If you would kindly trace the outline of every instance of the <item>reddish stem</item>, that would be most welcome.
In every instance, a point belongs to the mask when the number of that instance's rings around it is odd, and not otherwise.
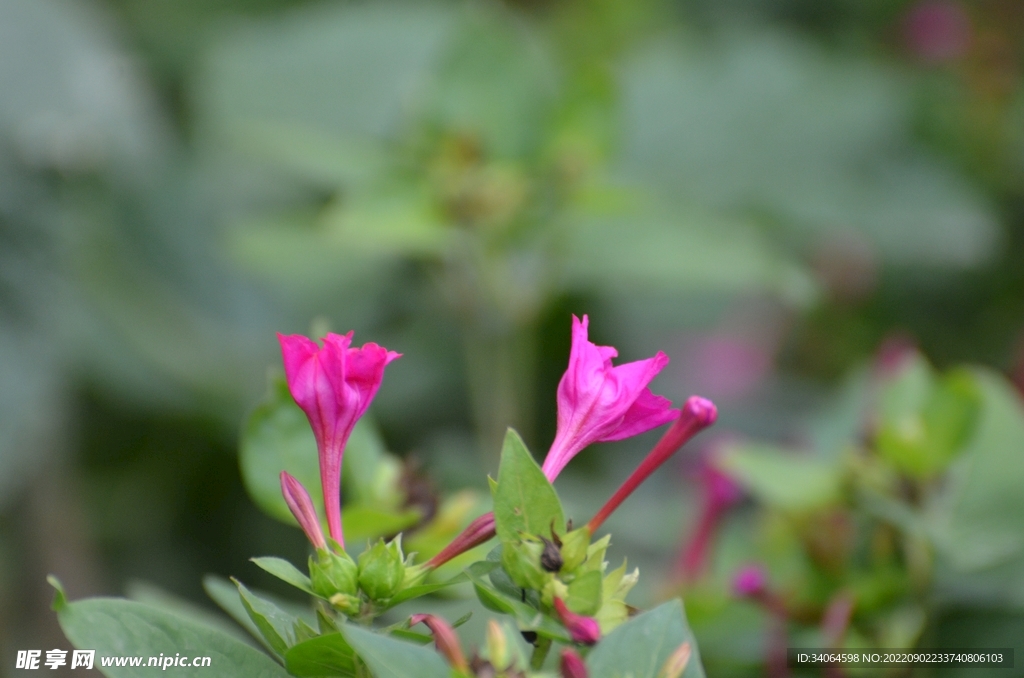
[[[628,497],[659,467],[696,434],[714,423],[717,417],[717,410],[712,402],[697,396],[692,396],[685,403],[680,416],[636,469],[586,526],[592,535],[620,505]]]

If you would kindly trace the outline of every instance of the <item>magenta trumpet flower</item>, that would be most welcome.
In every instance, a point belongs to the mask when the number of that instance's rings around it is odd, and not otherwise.
[[[541,467],[549,481],[553,481],[572,458],[592,443],[619,440],[638,435],[678,418],[680,413],[672,408],[669,399],[653,394],[647,386],[669,362],[668,356],[659,351],[654,357],[613,367],[611,359],[618,355],[616,348],[596,345],[588,340],[588,316],[584,315],[582,321],[574,315],[569,363],[557,389],[557,427],[555,439]]]
[[[595,345],[588,340],[588,316],[584,315],[582,321],[574,315],[569,365],[559,384],[557,392],[558,421],[555,439],[541,467],[549,481],[553,482],[568,462],[584,448],[595,442],[619,440],[639,434],[678,418],[681,412],[672,408],[669,399],[652,394],[647,386],[669,361],[667,356],[660,352],[651,358],[613,367],[610,360],[618,355],[615,348]],[[495,534],[493,514],[488,513],[476,520],[429,562],[432,567],[438,567],[464,552],[492,538]]]
[[[302,484],[295,478],[283,470],[280,475],[283,496],[289,508],[309,540],[319,552],[328,549],[322,532],[318,517],[309,494]]]
[[[385,366],[401,355],[373,343],[367,343],[361,348],[350,348],[353,332],[344,335],[328,334],[323,340],[323,346],[301,335],[279,335],[288,387],[295,401],[307,416],[317,441],[322,488],[330,538],[344,547],[340,502],[340,483],[343,452],[354,425],[368,408],[381,383]]]

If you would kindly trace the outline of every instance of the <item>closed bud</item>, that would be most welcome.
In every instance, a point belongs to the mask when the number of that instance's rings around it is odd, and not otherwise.
[[[386,545],[381,538],[374,546],[360,554],[358,561],[358,582],[363,591],[373,600],[385,600],[391,598],[399,589],[403,581],[405,569],[400,545],[397,539]]]
[[[586,560],[588,548],[591,540],[591,535],[586,526],[572,531],[562,537],[562,542],[560,553],[563,562],[562,567],[567,572],[573,572],[577,568]]]
[[[511,662],[508,641],[503,628],[496,620],[492,619],[488,623],[486,638],[486,645],[490,664],[499,672],[506,670],[509,666]]]
[[[691,657],[691,647],[689,642],[684,642],[669,656],[658,675],[658,678],[679,678],[683,675]]]
[[[558,616],[568,631],[574,642],[587,645],[593,645],[600,640],[601,634],[599,623],[594,618],[573,613],[560,598],[554,598],[554,607]]]
[[[442,618],[427,614],[415,614],[410,617],[410,625],[415,625],[422,622],[429,627],[433,635],[436,648],[448,661],[451,667],[464,674],[469,672],[469,666],[463,653],[459,639],[451,625]]]
[[[358,569],[356,563],[343,551],[337,553],[324,550],[309,558],[309,569],[311,582],[314,592],[323,597],[329,599],[336,594],[340,593],[354,596],[358,591]]]
[[[356,616],[360,613],[361,603],[359,596],[341,593],[330,596],[329,601],[333,606],[341,611],[348,616]]]
[[[566,648],[562,650],[560,665],[560,674],[561,678],[588,678],[588,671],[582,658],[572,648]]]
[[[520,587],[537,590],[541,590],[549,577],[541,565],[541,557],[545,547],[541,542],[530,540],[516,543],[506,542],[502,549],[502,565],[514,583]]]

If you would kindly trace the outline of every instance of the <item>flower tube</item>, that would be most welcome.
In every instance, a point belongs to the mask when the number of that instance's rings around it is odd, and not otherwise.
[[[292,396],[309,420],[317,442],[323,496],[330,537],[344,548],[341,517],[340,494],[342,459],[346,444],[355,424],[368,408],[380,386],[385,366],[401,355],[373,343],[367,343],[361,348],[350,348],[353,332],[343,335],[329,333],[323,340],[322,348],[315,342],[301,335],[279,335],[287,383]]]

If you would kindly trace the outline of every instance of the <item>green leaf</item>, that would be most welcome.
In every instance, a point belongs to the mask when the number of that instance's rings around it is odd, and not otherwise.
[[[113,598],[93,598],[68,603],[58,614],[58,620],[64,632],[75,648],[96,650],[97,668],[102,657],[119,656],[148,657],[167,656],[207,656],[211,658],[210,667],[175,667],[174,676],[215,676],[226,678],[287,678],[285,670],[264,653],[209,626],[137,602]],[[102,672],[111,678],[139,678],[154,673],[152,667],[103,667]]]
[[[682,678],[704,678],[704,673],[696,641],[689,627],[681,601],[676,599],[667,602],[624,623],[599,642],[587,659],[590,678],[656,678],[669,656],[686,641],[691,645],[691,658]]]
[[[560,533],[564,533],[565,521],[562,507],[556,492],[516,432],[509,428],[503,444],[497,484],[494,494],[494,508],[496,531],[502,541],[519,540],[520,533],[550,537],[553,528]]]
[[[467,569],[466,574],[472,582],[479,600],[486,608],[496,612],[513,616],[522,630],[532,630],[545,637],[565,643],[571,642],[571,638],[567,634],[563,626],[535,608],[523,602],[519,599],[508,596],[495,589],[471,569]]]
[[[603,580],[602,573],[598,570],[592,570],[576,578],[568,585],[568,596],[565,602],[568,607],[576,613],[591,616],[596,614],[602,606],[602,596]]]
[[[237,589],[229,580],[213,575],[206,575],[202,581],[203,587],[209,597],[223,610],[240,625],[255,639],[266,647],[266,642],[259,630],[253,622],[241,601]]]
[[[215,628],[255,647],[257,643],[249,634],[223,615],[206,609],[190,601],[178,597],[148,582],[132,581],[126,587],[126,596],[130,599],[156,609],[160,609],[185,619],[189,619]],[[229,592],[240,605],[236,589],[229,585]]]
[[[787,510],[806,511],[828,505],[838,500],[840,487],[840,468],[833,463],[805,454],[764,445],[743,445],[729,448],[722,456],[723,467],[746,487],[759,499],[770,505]]]
[[[356,676],[355,652],[340,633],[330,633],[294,645],[285,654],[286,667],[293,676],[316,678],[323,676]]]
[[[393,607],[401,603],[434,593],[457,584],[466,582],[468,579],[464,573],[461,573],[445,581],[436,583],[417,585],[400,591],[388,601],[388,608]]]
[[[311,595],[315,595],[312,589],[312,585],[309,577],[288,561],[277,557],[257,557],[250,560],[262,569],[289,584]]]
[[[451,671],[442,658],[431,648],[426,648],[347,624],[343,629],[344,635],[361,660],[367,664],[375,678],[449,678]]]
[[[951,467],[947,489],[932,509],[933,530],[943,550],[957,569],[970,570],[993,566],[1024,555],[1024,490],[1024,404],[1012,385],[1002,376],[988,370],[976,369],[973,373],[981,398],[982,405],[975,431],[963,452]]]
[[[289,646],[295,643],[294,632],[296,618],[282,610],[272,603],[254,595],[239,580],[231,579],[237,588],[239,596],[247,613],[271,648],[278,654],[283,656]]]

